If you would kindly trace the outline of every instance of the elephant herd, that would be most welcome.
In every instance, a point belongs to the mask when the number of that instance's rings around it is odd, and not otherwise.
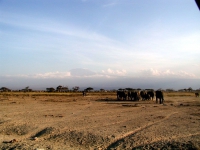
[[[137,91],[130,91],[122,90],[118,90],[117,93],[117,99],[120,100],[131,100],[135,101],[144,100],[153,100],[155,95],[156,99],[156,103],[158,103],[158,99],[160,104],[163,103],[164,99],[164,95],[162,91],[160,90],[155,91],[155,93],[153,90],[145,91],[147,90]]]

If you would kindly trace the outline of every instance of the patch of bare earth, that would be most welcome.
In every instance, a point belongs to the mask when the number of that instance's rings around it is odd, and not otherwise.
[[[195,97],[187,96],[165,96],[165,104],[156,104],[155,101],[117,101],[115,96],[110,95],[102,96],[101,95],[97,96],[91,94],[85,97],[79,96],[50,96],[46,95],[34,96],[27,95],[7,96],[0,95],[0,149],[32,150],[36,149],[51,150],[63,149],[74,150],[81,149],[79,150],[97,149],[95,150],[106,149],[108,150],[135,149],[200,149],[200,99]]]

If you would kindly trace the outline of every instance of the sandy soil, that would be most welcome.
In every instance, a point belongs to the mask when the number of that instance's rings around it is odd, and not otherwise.
[[[13,96],[7,96],[0,94],[0,149],[39,150],[62,150],[66,149],[71,150],[91,150],[108,149],[106,150],[136,149],[200,149],[200,99],[193,96],[165,96],[165,104],[156,104],[155,101],[140,101],[136,102],[132,101],[117,101],[115,96],[94,96],[91,94],[85,97],[79,96],[75,96],[71,97],[67,96],[27,96],[23,95]]]

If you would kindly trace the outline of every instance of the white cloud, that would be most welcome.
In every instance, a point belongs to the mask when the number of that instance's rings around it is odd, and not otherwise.
[[[6,77],[13,77],[28,78],[36,78],[40,79],[39,78],[43,79],[48,78],[64,78],[69,77],[71,76],[70,72],[60,72],[56,71],[56,72],[39,73],[30,75],[23,74],[15,75],[6,75]]]
[[[198,78],[195,74],[184,71],[172,71],[168,69],[166,70],[159,70],[151,68],[149,69],[143,69],[139,71],[138,75],[142,77],[169,77],[184,78]]]
[[[56,71],[58,72],[54,72],[42,73],[44,74],[40,73],[32,76],[35,78],[63,78],[70,77],[71,76],[70,72],[60,72]]]
[[[177,71],[171,71],[170,69],[164,70],[160,70],[152,68],[148,69],[143,69],[138,71],[132,72],[131,71],[127,72],[127,70],[123,69],[120,70],[116,69],[116,70],[108,68],[107,70],[103,70],[100,72],[95,72],[88,69],[84,69],[80,68],[78,69],[73,69],[67,72],[61,72],[57,71],[55,72],[39,73],[31,75],[22,74],[16,75],[6,75],[6,77],[11,77],[30,78],[46,79],[55,78],[59,79],[66,78],[98,78],[100,77],[111,78],[126,77],[124,78],[137,77],[146,78],[150,77],[165,78],[181,78],[196,79],[200,78],[199,76],[192,73],[181,70]]]
[[[121,70],[113,70],[109,68],[110,69],[104,70],[102,70],[102,73],[105,75],[109,75],[116,76],[114,75],[119,76],[125,76],[127,73],[127,71],[123,69]]]
[[[70,73],[72,77],[89,77],[97,75],[96,73],[88,69],[82,68],[76,68],[78,69],[74,69],[70,70]]]
[[[151,68],[152,69],[143,69],[139,71],[139,76],[143,76],[147,77],[152,76],[160,76],[161,74],[159,71]]]
[[[37,31],[50,33],[63,35],[68,36],[70,36],[83,39],[99,42],[113,42],[115,41],[101,34],[97,33],[96,32],[83,29],[82,27],[69,22],[65,22],[65,24],[62,22],[55,22],[55,21],[48,18],[36,18],[34,17],[30,19],[30,18],[23,14],[17,14],[8,12],[4,12],[4,15],[0,15],[2,18],[0,21],[0,23],[1,23],[22,28],[25,29],[33,30]],[[9,20],[6,18],[10,18]]]
[[[184,77],[197,78],[197,76],[195,74],[186,72],[184,71],[179,71],[178,74],[178,76]]]
[[[113,3],[108,3],[103,5],[103,7],[109,7],[113,6],[117,4],[116,2],[111,2]]]
[[[76,68],[77,66],[86,67],[99,72],[95,74],[95,76],[99,75],[117,76],[127,76],[127,70],[134,70],[135,73],[141,68],[149,68],[151,67],[159,69],[152,69],[142,70],[140,74],[158,77],[170,76],[191,77],[195,78],[196,70],[191,70],[189,65],[200,62],[197,57],[199,53],[199,48],[198,40],[200,37],[198,33],[185,34],[184,36],[176,35],[172,37],[170,33],[166,33],[166,31],[156,29],[149,33],[145,30],[147,34],[147,38],[144,38],[146,34],[134,38],[135,42],[131,40],[133,44],[116,41],[96,32],[84,30],[83,28],[68,24],[65,26],[56,22],[52,22],[51,20],[45,19],[45,21],[41,21],[42,19],[33,18],[32,23],[29,19],[27,22],[15,21],[22,15],[14,15],[9,13],[5,16],[12,16],[13,20],[9,20],[4,17],[0,22],[33,30],[37,30],[42,32],[55,33],[60,35],[61,37],[56,39],[52,38],[48,43],[51,44],[50,48],[56,44],[56,54],[60,57],[67,63],[75,62],[70,67]],[[67,77],[70,76],[60,72],[50,72],[48,73],[31,75],[33,77],[42,78]],[[183,70],[187,70],[187,72],[182,71],[170,71],[175,69]],[[22,16],[22,20],[27,20],[26,16]],[[67,36],[77,37],[74,39]],[[100,71],[105,68],[110,68],[106,70]],[[47,24],[51,24],[51,26],[47,26]],[[28,75],[20,75],[25,77]],[[44,45],[48,45],[45,42]],[[53,53],[55,50],[53,47]],[[95,70],[97,68],[100,70]],[[164,70],[166,71],[159,71]]]
[[[58,72],[60,71],[52,72],[40,73],[28,75],[28,74],[11,75],[7,75],[4,77],[12,77],[29,78],[35,78],[40,79],[55,78],[59,79],[64,78],[74,78],[72,77],[79,78],[96,78],[101,77],[112,78],[122,76],[126,76],[127,72],[127,71],[123,69],[121,70],[116,70],[110,69],[110,68],[106,70],[102,70],[101,72],[95,72],[88,69],[80,68],[76,68],[78,69],[73,69],[69,71],[65,72]]]

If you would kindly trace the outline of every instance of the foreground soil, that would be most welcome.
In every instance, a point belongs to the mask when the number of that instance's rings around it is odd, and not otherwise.
[[[155,99],[152,101],[117,101],[115,95],[93,95],[92,93],[85,97],[78,95],[71,96],[55,95],[42,95],[36,96],[28,94],[14,95],[10,95],[0,94],[0,149],[39,150],[62,150],[66,149],[71,150],[96,150],[105,149],[107,150],[136,149],[200,149],[200,99],[190,95],[172,95],[165,96],[165,104],[156,104]]]

